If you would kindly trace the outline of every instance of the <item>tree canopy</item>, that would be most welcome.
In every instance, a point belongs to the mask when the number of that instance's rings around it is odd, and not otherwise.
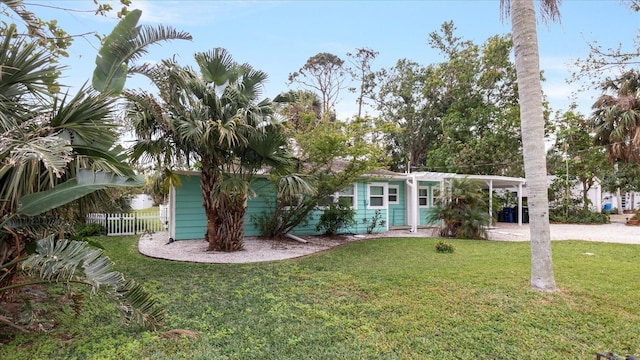
[[[519,132],[518,103],[516,92],[515,68],[509,57],[512,45],[508,36],[493,36],[480,46],[456,36],[454,23],[448,22],[442,25],[440,31],[429,34],[429,45],[445,57],[443,62],[426,66],[404,59],[399,60],[394,67],[378,71],[375,78],[377,87],[372,92],[381,115],[381,122],[389,125],[390,130],[385,137],[388,150],[393,156],[392,168],[398,170],[425,170],[517,176],[522,175],[522,163],[520,159],[521,144]]]

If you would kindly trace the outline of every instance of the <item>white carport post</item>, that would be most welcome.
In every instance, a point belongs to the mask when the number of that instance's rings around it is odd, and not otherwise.
[[[493,225],[492,224],[493,219],[492,206],[493,183],[492,179],[488,181],[489,191],[489,203],[488,201],[489,206],[488,210],[489,216],[489,226]]]
[[[412,226],[411,231],[416,234],[418,230],[419,212],[418,187],[418,185],[415,172],[412,175],[412,190],[411,188],[412,197],[411,202],[412,200]]]
[[[522,226],[523,222],[522,221],[522,185],[521,181],[518,185],[518,225],[521,226]]]
[[[445,177],[443,176],[440,180],[440,196],[443,197],[445,193]],[[445,224],[444,219],[441,219],[440,222],[441,226],[443,226]],[[451,180],[449,183],[449,190],[451,190]],[[451,201],[450,197],[447,201]]]
[[[417,212],[419,211],[418,206],[417,193],[416,174],[412,172],[411,176],[406,179],[406,183],[409,189],[407,196],[407,216],[410,227],[410,232],[415,233],[417,232]]]

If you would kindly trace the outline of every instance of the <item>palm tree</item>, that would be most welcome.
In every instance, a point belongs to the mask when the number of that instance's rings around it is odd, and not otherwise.
[[[266,75],[246,64],[238,65],[225,49],[218,48],[211,51],[196,54],[195,58],[200,70],[199,74],[192,69],[178,65],[175,61],[166,60],[157,66],[143,69],[159,90],[159,99],[152,95],[141,91],[126,93],[132,110],[128,114],[141,141],[134,146],[132,154],[135,159],[155,154],[157,160],[166,166],[199,162],[201,169],[201,185],[203,196],[203,205],[207,219],[207,227],[205,238],[209,243],[209,250],[233,251],[242,249],[244,210],[250,181],[257,172],[265,166],[286,166],[292,157],[286,150],[286,141],[281,136],[282,129],[276,118],[271,100],[258,101]]]
[[[605,81],[601,87],[605,94],[601,95],[593,105],[592,127],[596,130],[594,136],[596,144],[605,146],[608,160],[612,162],[620,161],[624,163],[631,162],[640,162],[640,72],[632,70],[615,79]],[[610,92],[614,94],[606,94]]]
[[[536,289],[553,292],[556,288],[553,270],[549,223],[549,209],[546,178],[546,166],[544,136],[544,120],[537,34],[536,29],[536,17],[533,0],[501,0],[501,6],[505,13],[511,15],[512,29],[520,106],[521,126],[523,149],[523,156],[527,186],[530,221],[531,255],[532,262],[531,279],[531,286]],[[542,14],[551,19],[559,18],[558,6],[561,0],[545,0],[540,2],[540,7]]]
[[[452,179],[450,185],[438,198],[434,207],[430,209],[428,216],[428,221],[435,224],[442,221],[440,228],[440,236],[469,239],[487,239],[487,225],[492,221],[487,211],[488,205],[485,199],[486,196],[478,184],[467,178],[461,179]]]

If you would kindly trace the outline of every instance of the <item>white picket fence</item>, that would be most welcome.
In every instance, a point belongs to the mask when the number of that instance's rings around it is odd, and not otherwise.
[[[127,235],[132,235],[162,231],[167,231],[169,222],[168,211],[167,206],[161,206],[158,212],[117,213],[91,213],[86,216],[86,223],[98,223],[103,225],[106,229],[108,236]]]

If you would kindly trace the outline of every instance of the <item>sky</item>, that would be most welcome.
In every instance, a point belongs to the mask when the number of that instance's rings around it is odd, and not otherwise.
[[[454,21],[457,36],[481,45],[491,36],[510,34],[510,20],[502,20],[499,0],[345,1],[209,1],[132,0],[131,9],[142,9],[141,24],[170,26],[178,30],[190,32],[193,41],[174,41],[151,47],[141,61],[154,62],[175,56],[180,64],[194,66],[193,54],[219,47],[226,48],[237,62],[246,63],[269,74],[264,96],[272,98],[282,91],[298,88],[287,84],[288,74],[300,69],[307,59],[320,52],[332,53],[346,60],[346,53],[366,46],[380,53],[373,64],[373,70],[392,67],[400,59],[409,59],[425,66],[444,61],[443,57],[426,43],[429,33],[439,30],[444,21]],[[595,41],[607,48],[632,48],[634,38],[640,37],[640,13],[634,13],[617,0],[565,0],[560,4],[561,23],[538,23],[540,63],[546,79],[543,89],[553,111],[568,110],[572,94],[579,88],[579,84],[567,84],[578,58],[585,58],[589,53],[589,43]],[[115,15],[101,17],[89,12],[70,11],[60,9],[90,10],[96,8],[90,0],[38,1],[27,1],[28,8],[44,19],[57,19],[59,25],[71,34],[96,33],[102,35],[108,34],[118,21]],[[91,78],[95,57],[100,45],[95,35],[76,38],[63,65],[67,66],[62,82],[77,87]],[[353,117],[357,109],[355,97],[344,89],[336,109],[339,118]],[[575,98],[579,111],[587,116],[597,92],[579,92]],[[147,80],[134,77],[128,81],[127,88],[151,88]]]

